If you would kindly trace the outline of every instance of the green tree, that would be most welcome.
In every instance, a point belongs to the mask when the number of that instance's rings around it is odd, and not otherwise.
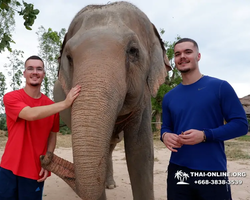
[[[7,130],[6,117],[7,116],[3,113],[0,113],[0,130],[8,131]]]
[[[0,73],[0,100],[1,104],[0,111],[0,130],[2,130],[6,131],[7,130],[6,119],[6,115],[4,114],[4,110],[3,97],[7,89],[6,84],[6,79],[5,75],[1,72]]]
[[[53,94],[52,94],[55,81],[56,81],[58,73],[58,58],[60,54],[60,50],[66,33],[66,29],[63,28],[59,31],[61,32],[53,31],[50,27],[47,31],[42,25],[36,33],[38,35],[39,45],[39,55],[44,61],[46,71],[46,75],[44,79],[43,84],[42,90],[44,94],[53,99]],[[60,132],[63,134],[70,134],[71,132],[70,130],[60,118]]]
[[[46,71],[46,75],[44,79],[42,90],[48,97],[52,98],[52,93],[54,84],[57,78],[58,70],[58,58],[60,54],[60,50],[64,37],[66,33],[66,29],[62,28],[60,32],[54,31],[50,28],[47,31],[42,25],[36,33],[38,35],[39,45],[39,56],[43,59],[45,66]]]
[[[0,113],[3,113],[4,111],[3,97],[5,93],[6,89],[7,91],[6,83],[6,79],[5,75],[1,72],[0,73],[0,100],[1,104]]]
[[[15,23],[15,19],[14,21],[15,13],[17,13],[24,18],[24,25],[27,30],[32,30],[31,27],[33,25],[36,18],[39,13],[39,9],[34,9],[34,5],[33,4],[29,4],[23,1],[22,2],[15,0],[0,0],[0,49],[0,53],[5,50],[6,47],[10,52],[12,51],[11,47],[11,43],[15,43],[12,39],[12,34],[10,34],[14,31]]]
[[[166,53],[168,57],[172,70],[168,72],[168,75],[165,80],[165,83],[161,85],[159,89],[156,97],[151,99],[152,103],[152,121],[156,123],[157,124],[153,124],[153,131],[155,131],[160,130],[161,126],[162,103],[162,102],[164,95],[179,84],[180,84],[182,80],[181,77],[180,73],[176,68],[174,62],[174,46],[175,42],[182,38],[179,36],[177,36],[174,42],[164,42],[166,50]],[[166,31],[162,30],[160,31],[161,35]]]
[[[22,78],[24,67],[24,62],[22,61],[24,52],[19,50],[15,50],[11,52],[10,51],[10,56],[7,57],[10,63],[9,64],[5,64],[4,66],[7,70],[8,74],[11,78],[11,82],[10,86],[12,90],[16,90],[21,88],[22,84],[23,83]]]

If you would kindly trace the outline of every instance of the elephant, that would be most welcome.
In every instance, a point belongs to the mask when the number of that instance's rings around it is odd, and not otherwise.
[[[162,40],[157,30],[145,14],[133,4],[121,1],[103,5],[89,5],[80,10],[73,19],[64,38],[59,59],[59,66],[58,79],[54,87],[54,95],[55,101],[64,100],[70,89],[77,84],[81,86],[81,91],[70,109],[64,110],[60,114],[64,122],[71,128],[72,134],[73,164],[51,153],[41,156],[41,165],[59,176],[75,191],[78,196],[84,200],[106,200],[105,186],[106,182],[113,182],[112,165],[112,152],[116,143],[123,139],[124,143],[127,167],[131,183],[131,187],[134,200],[154,200],[153,177],[154,154],[153,141],[153,136],[151,128],[151,96],[156,96],[160,85],[164,83],[167,73],[171,69]]]

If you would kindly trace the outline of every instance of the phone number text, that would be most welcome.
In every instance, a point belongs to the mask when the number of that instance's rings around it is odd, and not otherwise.
[[[227,184],[232,185],[242,185],[243,183],[243,181],[241,180],[197,180],[193,183],[200,185],[223,185]]]

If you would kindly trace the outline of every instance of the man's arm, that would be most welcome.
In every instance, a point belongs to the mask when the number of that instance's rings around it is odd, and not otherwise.
[[[50,152],[52,152],[53,153],[55,149],[56,146],[57,134],[56,132],[51,132],[48,139],[47,151]]]
[[[246,114],[240,101],[231,85],[225,81],[224,81],[221,87],[220,93],[221,97],[221,108],[225,119],[227,123],[225,125],[212,129],[205,128],[204,131],[206,135],[207,141],[223,141],[235,138],[247,134],[248,130],[248,124],[246,116]]]
[[[50,132],[49,139],[48,137],[47,150],[48,152],[52,152],[53,153],[55,149],[56,145],[56,144],[57,133],[55,132]],[[46,170],[42,168],[41,167],[41,171],[40,171],[39,175],[41,178],[36,181],[41,182],[45,181],[49,174],[50,173]]]
[[[78,85],[73,88],[70,91],[67,96],[65,100],[60,102],[49,105],[44,106],[32,107],[32,108],[28,106],[22,109],[20,112],[18,117],[28,121],[32,121],[40,119],[45,118],[52,115],[57,113],[71,106],[71,105],[77,96],[78,96],[81,89]]]

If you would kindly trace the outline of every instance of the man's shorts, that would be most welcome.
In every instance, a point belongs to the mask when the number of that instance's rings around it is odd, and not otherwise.
[[[37,180],[30,179],[14,175],[11,171],[0,167],[0,200],[42,200],[42,198],[44,182],[37,182]]]
[[[228,184],[228,180],[227,173],[223,171],[214,172],[210,171],[200,171],[194,170],[184,167],[170,163],[168,167],[167,188],[167,199],[170,200],[232,200],[231,193],[230,184]]]

